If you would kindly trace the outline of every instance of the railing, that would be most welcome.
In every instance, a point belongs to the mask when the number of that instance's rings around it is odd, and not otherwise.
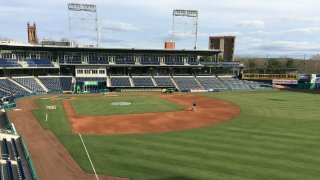
[[[29,153],[23,138],[20,135],[21,142],[23,146],[23,149],[25,153],[28,164],[31,172],[31,177],[32,175],[33,180],[38,180],[38,176],[37,176],[35,168],[32,161]]]

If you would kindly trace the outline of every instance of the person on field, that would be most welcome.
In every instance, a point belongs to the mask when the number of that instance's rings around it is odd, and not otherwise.
[[[197,104],[194,102],[193,101],[192,107],[192,111],[195,111],[196,109]]]

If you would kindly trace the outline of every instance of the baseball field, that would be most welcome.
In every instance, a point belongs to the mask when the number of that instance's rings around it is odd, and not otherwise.
[[[96,96],[67,96],[48,98],[33,98],[38,108],[32,112],[44,129],[49,130],[55,135],[85,172],[94,173],[82,142],[78,134],[81,134],[97,174],[129,178],[137,180],[146,179],[189,179],[318,179],[320,175],[320,94],[293,92],[227,92],[221,93],[190,95],[180,95],[120,94],[114,97]],[[194,112],[190,112],[188,104],[194,100],[198,102],[198,109]],[[156,120],[147,118],[160,113],[159,119],[160,125]],[[53,110],[46,109],[47,106],[56,106]],[[114,124],[104,122],[103,118],[111,118],[106,120]],[[217,122],[209,120],[217,118]],[[189,102],[183,104],[184,100]]]

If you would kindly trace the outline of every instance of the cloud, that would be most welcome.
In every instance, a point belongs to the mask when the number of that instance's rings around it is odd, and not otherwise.
[[[106,30],[114,31],[129,32],[141,30],[137,27],[136,27],[133,25],[129,23],[113,21],[108,21],[104,23],[103,22],[102,28]]]
[[[299,16],[301,17],[291,16],[286,16],[284,17],[273,17],[272,19],[284,21],[295,21],[307,23],[318,24],[320,24],[320,17],[303,17]]]
[[[236,24],[237,26],[242,27],[249,28],[253,28],[260,29],[265,28],[265,22],[261,20],[243,20],[245,21],[241,21]]]
[[[211,34],[208,35],[210,36],[238,36],[242,35],[242,33],[237,31],[233,31],[235,32],[219,32]]]
[[[256,47],[256,49],[260,50],[269,51],[311,51],[318,50],[320,49],[320,45],[316,43],[307,41],[267,41],[269,42],[264,42]]]
[[[281,31],[278,33],[285,34],[309,34],[320,33],[320,28],[314,27],[307,27],[305,28],[300,28],[290,29],[285,31]]]
[[[256,31],[248,32],[248,34],[258,36],[267,36],[282,35],[286,36],[291,35],[299,35],[303,34],[307,35],[312,34],[319,34],[320,32],[320,28],[316,27],[304,27],[300,28],[295,28],[289,29],[278,31]]]

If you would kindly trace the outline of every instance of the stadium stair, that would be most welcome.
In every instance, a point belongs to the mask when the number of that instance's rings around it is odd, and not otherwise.
[[[152,76],[151,75],[151,79],[155,87],[157,87],[158,86],[156,82]]]
[[[176,88],[176,89],[180,91],[181,90],[177,84],[171,76],[170,78],[171,80],[174,84]]]
[[[10,78],[7,78],[8,80],[20,87],[27,91],[27,92],[32,93],[33,93],[31,90],[22,85]]]
[[[74,92],[76,91],[76,78],[74,76],[70,76],[72,77],[71,84],[71,91]]]
[[[133,80],[131,76],[129,76],[129,82],[130,80],[131,87],[135,87]]]
[[[195,80],[199,85],[202,89],[206,89],[204,87],[195,76],[194,78]]]
[[[110,87],[111,85],[111,80],[110,76],[107,76],[107,80],[106,81],[107,87]]]
[[[36,77],[34,77],[35,81],[46,91],[44,92],[49,92],[49,91],[45,85]]]
[[[55,68],[59,68],[60,67],[58,62],[52,62],[52,64]]]
[[[18,65],[19,64],[23,67],[28,67],[29,66],[27,62],[25,61],[18,61]]]
[[[231,89],[223,80],[222,81],[218,75],[217,77],[220,82],[222,82],[222,84],[223,84],[229,89]]]

